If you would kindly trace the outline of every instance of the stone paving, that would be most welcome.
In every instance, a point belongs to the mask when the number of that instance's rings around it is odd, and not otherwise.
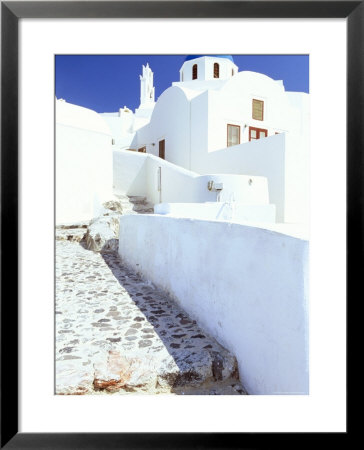
[[[246,393],[239,381],[236,358],[209,336],[175,303],[165,294],[122,265],[116,252],[98,253],[86,250],[78,240],[59,236],[56,242],[56,309],[55,323],[56,347],[55,351],[56,367],[56,394],[127,394],[131,393],[222,394],[240,395]],[[75,230],[69,235],[82,236],[82,230]]]

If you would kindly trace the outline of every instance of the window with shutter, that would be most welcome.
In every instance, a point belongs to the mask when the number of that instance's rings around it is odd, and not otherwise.
[[[268,136],[268,130],[254,127],[249,127],[249,141],[260,139]]]
[[[240,126],[228,124],[227,127],[227,145],[228,147],[240,144]]]
[[[264,115],[264,102],[259,100],[253,99],[252,104],[252,118],[256,120],[260,120],[263,121]]]

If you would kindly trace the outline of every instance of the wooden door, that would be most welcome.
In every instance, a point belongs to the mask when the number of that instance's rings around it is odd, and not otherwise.
[[[164,139],[160,141],[159,142],[159,157],[163,159],[165,159],[165,141]]]

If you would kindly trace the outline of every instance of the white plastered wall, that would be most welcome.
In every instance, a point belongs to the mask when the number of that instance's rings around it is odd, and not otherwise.
[[[121,216],[120,223],[119,252],[123,261],[158,286],[170,293],[201,326],[234,354],[238,361],[241,380],[250,394],[308,394],[308,354],[307,265],[308,241],[263,229],[223,222],[183,219],[161,216]]]
[[[141,128],[137,132],[137,148],[147,146],[147,152],[159,156],[159,141],[165,140],[165,159],[184,168],[188,168],[189,164],[190,132],[189,130],[190,114],[190,107],[189,102],[183,90],[177,87],[170,87],[160,96],[154,108],[151,119],[149,124]]]
[[[208,172],[212,173],[216,172],[223,173],[248,174],[258,176],[266,177],[268,181],[269,198],[269,202],[276,205],[278,222],[283,222],[285,218],[285,206],[284,202],[285,196],[285,134],[279,134],[268,138],[254,141],[248,143],[230,147],[212,152],[206,153],[204,160],[199,163],[195,162],[196,171],[204,169]]]
[[[210,90],[208,106],[208,152],[227,147],[227,124],[240,125],[240,143],[249,142],[249,126],[268,130],[268,135],[273,135],[277,132],[282,132],[286,131],[295,132],[300,124],[299,110],[291,104],[282,84],[265,75],[253,72],[245,71],[239,73],[226,82],[220,90]],[[263,120],[252,119],[252,105],[253,99],[264,101]]]
[[[113,150],[113,189],[115,194],[123,194],[139,196],[147,196],[147,156],[142,153],[134,152],[123,150]]]
[[[148,200],[155,204],[163,202],[216,202],[218,198],[218,192],[208,190],[208,182],[212,181],[216,184],[222,184],[223,188],[219,196],[222,202],[236,201],[248,205],[267,205],[269,201],[267,179],[263,177],[221,174],[200,175],[194,172],[189,171],[162,159],[149,154],[119,150],[114,150],[113,155],[113,185],[115,194],[121,194],[146,196]]]
[[[96,112],[60,101],[56,101],[56,224],[67,224],[91,219],[99,214],[102,203],[112,197],[112,166],[111,133],[106,123]]]

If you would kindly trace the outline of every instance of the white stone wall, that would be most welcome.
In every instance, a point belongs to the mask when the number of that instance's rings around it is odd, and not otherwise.
[[[126,112],[122,109],[117,113],[113,114],[107,113],[101,113],[100,115],[106,122],[110,128],[114,141],[114,145],[118,148],[126,147],[130,148],[135,135],[134,126],[135,117],[132,111]]]
[[[206,202],[204,203],[161,203],[154,206],[154,213],[159,214],[182,218],[189,218],[209,220],[225,220],[236,223],[275,223],[275,215],[276,217],[275,205],[262,204],[250,205],[237,202]]]
[[[222,184],[223,188],[219,196],[221,202],[235,201],[249,205],[267,205],[269,200],[267,179],[263,177],[222,174],[202,175],[189,171],[152,155],[148,154],[120,150],[113,152],[113,185],[115,194],[124,193],[131,195],[139,195],[146,196],[148,200],[155,204],[163,202],[216,202],[218,198],[218,192],[208,190],[208,182],[212,181],[216,184]]]
[[[154,204],[162,202],[187,202],[204,201],[203,199],[207,197],[212,202],[214,198],[212,194],[206,190],[210,196],[206,195],[200,188],[198,180],[198,174],[194,173],[175,165],[154,156],[148,156],[148,169],[147,188],[148,198]]]
[[[115,194],[123,194],[139,196],[147,196],[147,157],[145,154],[136,152],[119,150],[113,150],[113,190]]]
[[[106,123],[96,112],[61,101],[56,101],[56,160],[55,164],[56,172],[56,224],[66,224],[89,220],[98,215],[103,202],[112,198],[112,149],[111,133]]]
[[[300,131],[301,118],[299,109],[291,104],[282,84],[264,75],[253,72],[241,72],[225,83],[221,90],[209,90],[208,115],[208,152],[227,147],[227,124],[240,125],[240,143],[249,142],[249,126],[268,130],[268,136],[273,135],[277,132],[285,132],[296,133]],[[252,103],[253,99],[264,101],[263,120],[257,120],[252,118]]]
[[[268,180],[269,202],[276,205],[277,213],[277,221],[281,222],[285,221],[287,212],[285,206],[286,191],[285,176],[285,134],[281,134],[258,140],[216,151],[207,153],[203,160],[194,159],[194,165],[198,171],[204,169],[210,173],[217,172],[231,174],[247,174],[264,177]],[[300,209],[300,204],[293,204],[292,207]],[[308,196],[308,191],[303,194]]]
[[[193,318],[237,357],[241,379],[250,394],[308,394],[308,328],[307,283],[308,269],[307,265],[308,241],[263,229],[222,222],[213,222],[151,215],[153,216],[122,216],[120,220],[119,252],[122,260],[155,284],[170,293]]]
[[[277,222],[298,223],[308,225],[310,217],[309,212],[310,179],[308,145],[308,139],[302,140],[292,133],[282,133],[277,135],[224,149],[206,153],[200,161],[197,156],[193,159],[195,171],[205,170],[210,173],[217,172],[231,174],[250,174],[256,176],[266,177],[268,181],[269,201],[277,206]]]

